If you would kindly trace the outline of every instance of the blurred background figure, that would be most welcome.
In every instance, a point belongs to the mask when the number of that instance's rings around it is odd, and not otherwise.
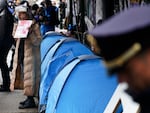
[[[15,3],[14,0],[7,0],[8,8],[9,10],[13,15],[15,7]]]
[[[51,31],[55,31],[55,27],[58,25],[59,25],[58,10],[59,9],[55,6],[53,6],[51,1],[50,0],[46,0],[42,2],[42,3],[44,7],[42,12],[41,13],[39,18],[41,22],[40,27],[41,35],[43,36],[46,32]]]
[[[60,27],[62,30],[63,26],[66,16],[66,11],[67,5],[65,1],[66,0],[60,0],[60,6],[59,4],[60,12]]]
[[[7,2],[4,0],[0,0],[0,67],[2,74],[3,84],[0,89],[0,91],[7,91],[7,92],[11,90],[9,90],[10,82],[9,69],[7,63],[7,56],[10,49],[14,42],[14,40],[12,36],[13,24],[13,17],[11,13],[8,8]]]

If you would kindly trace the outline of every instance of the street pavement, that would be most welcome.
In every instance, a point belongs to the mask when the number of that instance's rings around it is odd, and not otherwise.
[[[24,96],[23,94],[23,90],[16,90],[12,92],[0,92],[0,113],[38,113],[38,108],[24,109],[18,109],[19,103],[21,101],[25,100],[26,98],[25,94]],[[8,66],[10,65],[11,55],[12,55],[12,51],[10,51],[8,55],[7,60]],[[0,73],[0,86],[2,83],[1,70]],[[37,100],[35,99],[36,100],[36,104],[37,104]]]
[[[0,113],[38,113],[38,108],[24,109],[18,109],[19,103],[21,101],[25,100],[26,98],[27,97],[23,95],[23,91],[21,90],[16,90],[12,92],[0,92]],[[37,105],[37,100],[36,103]]]

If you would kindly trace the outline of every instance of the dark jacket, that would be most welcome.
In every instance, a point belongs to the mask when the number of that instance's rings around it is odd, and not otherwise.
[[[149,89],[145,91],[144,91],[139,94],[137,94],[133,92],[132,92],[129,90],[127,90],[127,93],[132,96],[133,100],[138,103],[140,104],[140,113],[150,113],[150,89]]]
[[[7,7],[4,9],[3,10],[0,15],[0,47],[11,47],[11,45],[15,42],[12,36],[13,26],[13,21],[14,23],[13,19],[14,21],[13,16],[9,11]]]

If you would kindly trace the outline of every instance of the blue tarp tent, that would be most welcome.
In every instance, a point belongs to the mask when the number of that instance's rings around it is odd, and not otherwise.
[[[113,93],[117,86],[117,82],[115,77],[108,78],[107,73],[103,65],[103,60],[99,57],[95,55],[86,47],[78,41],[74,39],[69,39],[59,34],[53,34],[55,33],[47,35],[41,44],[41,57],[42,61],[41,72],[42,70],[40,89],[40,112],[46,111],[46,113],[103,113]],[[54,46],[58,46],[57,48]],[[47,43],[47,45],[44,44]],[[53,48],[53,53],[52,51]]]
[[[71,57],[73,57],[83,54],[93,54],[90,50],[78,41],[75,39],[69,37],[65,37],[62,35],[58,33],[52,32],[53,33],[49,32],[51,33],[45,35],[42,41],[40,49],[41,49],[41,75],[43,76],[46,71],[46,68],[49,62],[52,60],[62,56],[63,55],[69,53],[67,54],[72,54],[73,56]]]
[[[93,54],[87,47],[82,44],[77,40],[73,38],[68,37],[64,37],[64,36],[58,33],[52,32],[48,34],[46,34],[43,38],[43,40],[41,44],[41,76],[40,93],[40,106],[44,107],[47,102],[47,96],[46,96],[53,80],[61,68],[68,62],[73,59],[77,56],[85,54]],[[45,106],[44,108],[41,109],[45,109]]]
[[[90,58],[90,55],[89,58],[82,59],[78,58],[75,59],[67,64],[58,74],[53,82],[53,83],[50,90],[49,91],[47,105],[46,109],[46,113],[103,113],[103,112],[115,90],[117,86],[117,82],[115,77],[109,78],[108,77],[104,67],[102,63],[102,60],[98,58]]]

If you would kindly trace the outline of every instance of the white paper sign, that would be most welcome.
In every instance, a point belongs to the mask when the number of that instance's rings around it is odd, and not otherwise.
[[[32,24],[32,20],[20,20],[19,19],[18,24],[14,37],[15,38],[27,38],[28,32],[29,32],[29,28],[30,28]]]

